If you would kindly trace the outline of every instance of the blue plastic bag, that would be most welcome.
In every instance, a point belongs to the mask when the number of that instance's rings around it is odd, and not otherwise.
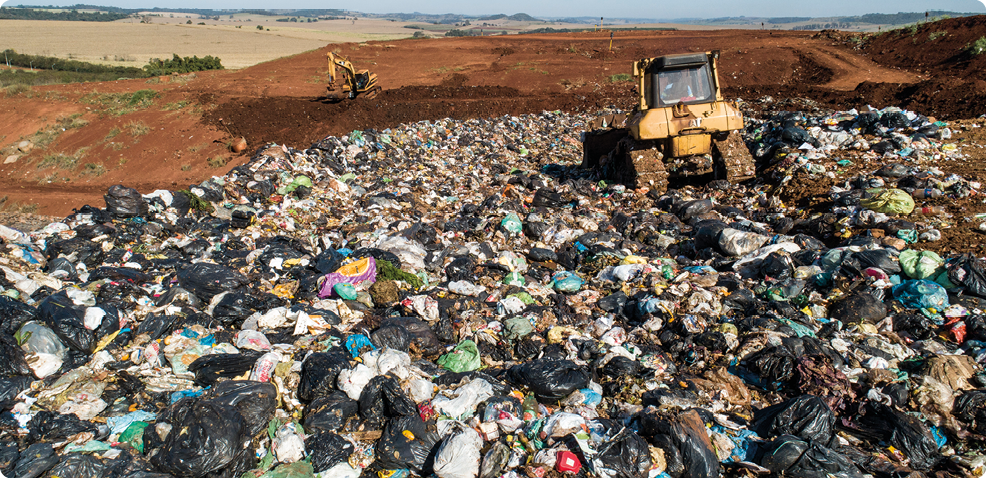
[[[362,334],[354,334],[346,338],[345,346],[353,358],[358,358],[361,351],[368,347],[372,350],[376,349],[367,336]]]
[[[560,271],[562,272],[555,273],[552,278],[553,282],[553,287],[560,292],[576,292],[580,290],[584,283],[584,281],[576,275],[567,271]]]
[[[910,308],[925,309],[933,309],[938,313],[949,306],[949,301],[947,293],[944,287],[937,283],[929,280],[911,280],[892,287],[892,293],[894,298],[898,300],[905,306]]]

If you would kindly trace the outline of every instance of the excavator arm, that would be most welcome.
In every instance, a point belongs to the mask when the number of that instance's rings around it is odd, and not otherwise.
[[[347,81],[350,81],[351,78],[355,78],[355,68],[351,62],[340,56],[335,55],[332,51],[327,53],[328,65],[329,85],[334,85],[336,78],[336,67],[341,68],[347,76]]]
[[[358,95],[365,95],[368,99],[376,96],[381,89],[376,83],[377,79],[376,75],[366,70],[357,71],[355,67],[348,59],[329,51],[327,55],[329,81],[328,82],[328,98],[333,99],[339,99],[343,96],[353,99]],[[343,78],[340,95],[339,90],[336,86],[337,74],[337,68],[342,69]]]

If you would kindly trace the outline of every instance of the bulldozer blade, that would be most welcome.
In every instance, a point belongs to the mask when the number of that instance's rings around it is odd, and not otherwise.
[[[715,162],[715,176],[719,179],[725,179],[733,183],[743,181],[754,177],[756,173],[754,160],[740,133],[733,131],[724,140],[713,140],[715,148],[713,155]]]

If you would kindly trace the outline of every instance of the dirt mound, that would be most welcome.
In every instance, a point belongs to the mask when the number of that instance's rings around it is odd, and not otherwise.
[[[876,35],[866,41],[864,51],[875,61],[883,65],[911,69],[937,76],[945,74],[962,78],[986,79],[986,54],[973,55],[968,52],[967,47],[977,40],[986,36],[986,14],[967,17],[948,19],[908,28],[893,30]]]

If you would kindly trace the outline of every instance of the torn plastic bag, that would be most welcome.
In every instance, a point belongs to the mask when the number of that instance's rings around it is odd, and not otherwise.
[[[236,408],[244,420],[249,437],[255,436],[266,428],[269,421],[273,418],[278,400],[277,389],[274,384],[245,380],[219,382],[202,397],[214,403],[232,406]]]
[[[865,198],[860,201],[860,206],[878,212],[886,213],[909,214],[912,212],[915,206],[914,200],[910,193],[899,189],[884,189],[875,191],[875,195],[869,198]]]
[[[970,294],[981,297],[986,297],[986,262],[969,254],[965,254],[949,263],[947,268],[948,272],[948,277],[951,282],[964,288]]]
[[[829,316],[846,324],[858,323],[862,322],[875,324],[887,316],[887,308],[885,304],[868,292],[857,292],[834,304],[829,311]]]
[[[0,411],[6,411],[17,402],[16,398],[19,393],[30,388],[33,378],[28,376],[17,376],[19,377],[0,378]]]
[[[606,478],[644,478],[648,476],[648,471],[652,465],[648,443],[630,428],[622,428],[616,435],[603,441],[592,460],[596,473]]]
[[[104,476],[104,473],[109,470],[109,466],[104,464],[94,456],[82,453],[70,453],[62,456],[60,461],[48,471],[48,476],[53,477],[97,477]]]
[[[397,324],[390,324],[379,327],[370,334],[370,340],[377,348],[389,348],[405,352],[409,351],[411,340],[411,336],[404,326]]]
[[[786,348],[779,346],[765,348],[748,356],[742,361],[745,368],[754,374],[756,379],[755,384],[767,390],[778,390],[791,380],[797,359]]]
[[[241,451],[247,448],[251,439],[246,423],[236,407],[207,400],[182,400],[173,405],[176,409],[171,413],[170,420],[171,429],[158,453],[152,456],[151,461],[159,470],[178,476],[189,476],[200,477],[230,465]]]
[[[778,404],[755,411],[753,424],[751,428],[762,438],[773,438],[782,435],[793,435],[804,440],[829,445],[834,437],[836,416],[825,402],[818,397],[810,395],[802,395]]]
[[[905,307],[917,309],[932,309],[938,311],[944,311],[949,305],[949,300],[947,292],[942,286],[937,283],[927,280],[912,280],[893,286],[891,290],[894,298],[900,301]]]
[[[893,409],[882,403],[870,401],[860,406],[857,413],[848,415],[849,419],[838,422],[840,429],[864,440],[876,443],[884,442],[903,452],[910,460],[910,466],[916,470],[927,470],[934,466],[942,458],[938,450],[938,445],[928,427],[916,417],[905,414]]]
[[[255,312],[256,300],[252,297],[244,293],[236,292],[222,293],[222,297],[217,296],[212,299],[216,306],[212,308],[212,317],[227,325],[241,324],[244,320]],[[218,303],[214,300],[219,297]]]
[[[955,399],[952,411],[954,416],[959,420],[968,424],[970,428],[980,434],[986,433],[986,391],[982,390],[968,390]]]
[[[137,335],[146,334],[153,340],[157,340],[170,332],[174,323],[180,317],[176,315],[162,315],[148,314],[137,328]]]
[[[177,276],[180,286],[189,291],[201,300],[207,303],[215,296],[226,291],[233,291],[250,283],[249,279],[241,273],[222,265],[205,262],[201,262],[178,268]]]
[[[783,435],[768,443],[763,449],[759,463],[773,473],[782,476],[793,476],[807,478],[862,478],[863,475],[853,462],[837,452],[818,443],[809,443],[791,435]]]
[[[12,444],[10,445],[0,445],[0,474],[13,477],[13,471],[19,457],[18,447]]]
[[[343,437],[331,432],[321,432],[308,435],[305,439],[305,448],[315,472],[318,473],[329,469],[340,463],[347,462],[348,458],[355,450],[354,445]]]
[[[853,253],[853,257],[858,260],[860,264],[863,268],[870,267],[878,268],[890,275],[901,273],[901,265],[898,258],[885,249],[873,249]]]
[[[569,360],[539,359],[511,367],[508,371],[508,378],[515,386],[525,386],[535,393],[538,399],[550,403],[562,399],[576,390],[587,387],[589,382],[589,373],[585,368]]]
[[[652,408],[635,416],[631,424],[641,436],[647,437],[653,446],[663,450],[667,466],[665,473],[674,478],[718,478],[720,474],[720,464],[702,419],[696,410],[692,409],[676,414],[655,412]]]
[[[546,188],[539,188],[535,193],[531,203],[533,207],[559,208],[564,206],[568,201],[560,194]]]
[[[372,255],[345,265],[335,271],[324,276],[319,281],[319,290],[318,295],[321,299],[335,296],[334,286],[337,284],[351,284],[359,290],[365,289],[370,284],[376,281],[377,271],[376,262]]]
[[[188,371],[195,375],[195,383],[203,387],[211,386],[224,379],[232,379],[250,371],[262,354],[256,351],[246,350],[242,353],[236,354],[210,354],[201,356],[188,365]]]
[[[417,414],[418,410],[414,402],[410,400],[401,388],[397,379],[387,375],[381,375],[372,378],[363,389],[359,399],[359,413],[361,418],[366,421],[369,427],[374,428],[382,425],[385,419]]]
[[[13,477],[20,478],[36,478],[41,476],[59,462],[59,459],[50,443],[34,443],[21,452],[14,468]]]
[[[444,350],[440,341],[434,330],[424,321],[416,317],[395,317],[386,319],[381,323],[381,327],[393,324],[401,325],[407,330],[411,337],[411,344],[408,350],[420,353],[427,356],[434,355]]]
[[[457,345],[452,351],[447,354],[441,356],[436,363],[440,366],[450,371],[457,373],[478,370],[482,364],[479,351],[475,342],[468,340],[464,340]]]
[[[424,422],[419,415],[415,414],[389,420],[384,428],[381,438],[377,442],[375,448],[376,462],[385,469],[409,469],[421,476],[425,476],[430,472],[428,460],[439,438],[437,434],[433,429],[435,425]]]
[[[355,417],[360,409],[357,401],[352,399],[345,393],[337,390],[333,390],[327,394],[318,397],[305,407],[303,424],[307,433],[313,433],[321,431],[326,432],[342,430],[349,419]]]
[[[141,194],[135,189],[125,187],[121,185],[115,185],[108,188],[107,192],[104,196],[107,212],[121,218],[127,218],[139,216],[146,216],[148,213],[148,205]]]
[[[94,351],[97,343],[93,332],[86,328],[84,319],[86,312],[86,307],[76,305],[72,299],[68,296],[65,289],[49,296],[38,306],[38,316],[61,340],[65,345],[74,350],[88,354]]]
[[[340,371],[350,369],[352,365],[347,354],[341,350],[333,350],[329,352],[310,354],[303,363],[298,388],[298,398],[305,401],[310,401],[327,394],[336,387],[336,382]]]
[[[437,448],[434,461],[434,473],[440,478],[476,478],[479,472],[481,455],[480,451],[483,446],[483,440],[477,431],[471,428],[465,428],[447,436],[443,439]]]

